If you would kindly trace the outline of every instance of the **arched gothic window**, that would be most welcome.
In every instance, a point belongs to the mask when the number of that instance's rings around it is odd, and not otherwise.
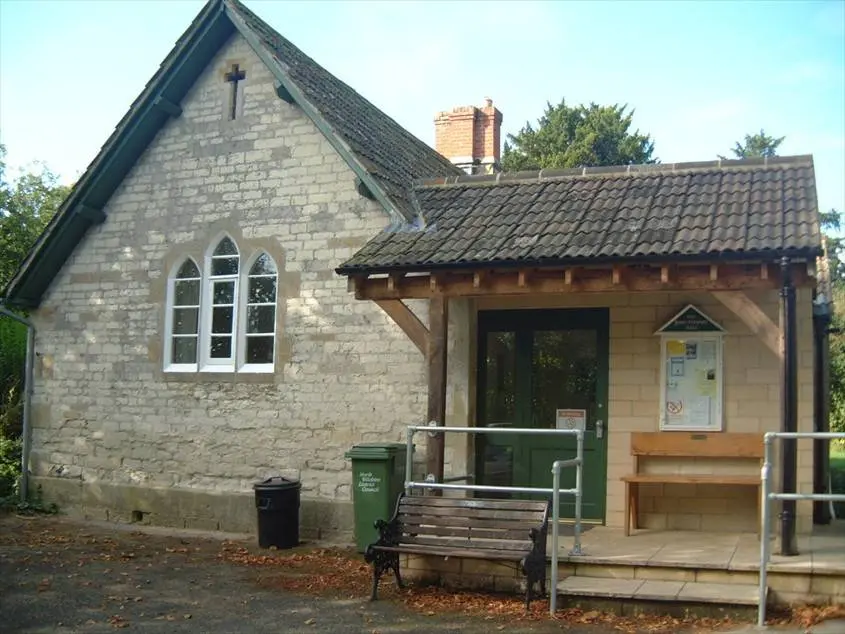
[[[232,238],[224,236],[208,248],[203,272],[193,259],[187,258],[175,268],[168,281],[164,370],[174,372],[273,372],[275,362],[278,270],[270,254],[261,251],[242,268],[239,249]]]

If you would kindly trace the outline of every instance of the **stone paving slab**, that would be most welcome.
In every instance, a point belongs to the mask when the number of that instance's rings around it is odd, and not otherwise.
[[[573,596],[595,597],[657,601],[675,601],[695,603],[709,603],[729,605],[757,605],[757,585],[690,582],[600,578],[571,576],[558,583],[558,594]]]

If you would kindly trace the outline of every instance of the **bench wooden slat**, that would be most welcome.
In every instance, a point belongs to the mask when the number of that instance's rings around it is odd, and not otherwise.
[[[546,511],[547,501],[531,501],[502,499],[452,498],[428,496],[408,496],[403,499],[403,505],[411,506],[442,507],[469,509],[517,510],[531,511],[542,513]]]
[[[434,516],[448,518],[458,514],[462,517],[496,520],[517,520],[535,524],[542,522],[544,514],[540,513],[521,510],[501,510],[470,508],[462,509],[434,507],[412,507],[402,506],[399,512],[407,516],[416,515]]]
[[[509,561],[520,561],[524,555],[524,552],[510,551],[507,552],[503,551],[477,550],[466,548],[450,548],[439,550],[435,548],[427,546],[423,547],[416,547],[413,545],[405,545],[398,547],[381,546],[380,550],[391,552],[432,556],[455,557]]]
[[[475,518],[459,516],[444,517],[440,516],[409,514],[401,512],[398,517],[402,523],[433,525],[455,527],[489,528],[505,530],[520,530],[538,526],[542,522],[542,518],[538,518],[535,522],[526,522],[522,520],[509,519]]]
[[[403,535],[402,544],[411,544],[419,546],[427,546],[439,548],[471,548],[477,550],[514,551],[525,554],[530,550],[532,545],[530,539],[526,538],[520,541],[512,540],[479,539],[467,540],[462,538],[417,536]]]
[[[625,482],[649,483],[714,484],[759,485],[761,482],[759,477],[752,476],[730,475],[721,476],[717,475],[673,474],[639,474],[622,477]]]
[[[705,457],[716,458],[763,458],[763,435],[754,433],[688,432],[632,432],[631,437],[631,454],[642,456]]]
[[[494,528],[487,528],[460,526],[445,526],[418,524],[403,521],[403,529],[406,534],[421,535],[430,535],[452,537],[460,537],[466,540],[482,538],[489,539],[529,541],[529,528],[509,530],[505,530]]]

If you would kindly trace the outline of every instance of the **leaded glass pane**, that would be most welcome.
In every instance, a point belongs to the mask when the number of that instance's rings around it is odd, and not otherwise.
[[[197,341],[196,337],[174,337],[172,340],[172,363],[177,364],[192,364],[196,363],[197,355]]]
[[[247,337],[246,342],[247,347],[246,354],[246,362],[250,364],[267,364],[273,362],[273,354],[274,338],[271,336],[262,336],[258,337]]]
[[[230,238],[224,237],[218,244],[213,253],[213,257],[214,256],[237,255],[238,253],[236,246]]]
[[[212,260],[212,270],[211,275],[216,276],[235,275],[238,271],[238,257],[214,257]]]
[[[212,333],[232,333],[233,313],[233,307],[214,307],[212,314]]]
[[[196,265],[192,260],[188,259],[181,265],[176,275],[176,278],[184,279],[187,278],[196,278],[200,277],[199,271]]]
[[[250,304],[269,303],[274,303],[276,299],[276,277],[259,277],[249,279],[249,286],[248,301]]]
[[[200,284],[199,280],[193,280],[189,281],[175,281],[175,294],[174,305],[179,306],[194,306],[199,304],[199,298]]]
[[[234,281],[228,281],[226,282],[215,282],[213,286],[213,305],[228,304],[234,304],[234,291],[235,285]]]
[[[211,340],[210,357],[216,359],[227,359],[231,357],[231,337],[227,336],[221,337],[212,337]]]
[[[250,269],[249,275],[268,275],[276,273],[276,268],[271,258],[266,253],[262,253],[256,260]]]
[[[199,308],[175,308],[173,311],[173,334],[197,334],[198,330],[198,318]]]
[[[274,330],[275,314],[275,306],[249,306],[247,312],[247,333],[272,333]]]

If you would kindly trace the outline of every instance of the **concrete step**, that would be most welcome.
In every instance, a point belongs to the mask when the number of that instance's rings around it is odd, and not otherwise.
[[[756,585],[632,579],[597,578],[573,575],[560,581],[557,588],[559,596],[659,602],[698,603],[739,606],[756,606],[758,599],[758,589]]]

